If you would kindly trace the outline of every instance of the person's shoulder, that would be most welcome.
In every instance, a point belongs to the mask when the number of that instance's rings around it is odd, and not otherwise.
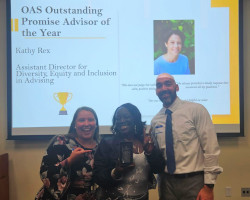
[[[180,100],[181,104],[187,106],[194,106],[194,107],[198,106],[202,106],[202,104],[195,102],[195,99],[189,99],[187,100]]]
[[[200,110],[207,111],[207,110],[204,105],[201,104],[197,102],[194,102],[194,100],[181,100],[182,107],[183,106],[187,108],[189,108],[195,110]]]
[[[69,140],[69,139],[68,135],[67,135],[59,134],[61,135],[56,135],[51,139],[51,143],[61,144],[64,143]]]
[[[187,56],[183,54],[179,54],[179,59],[182,60],[187,60],[189,58]]]
[[[101,140],[100,143],[100,145],[111,145],[114,141],[115,140],[115,136],[112,134],[106,134],[108,135],[104,135]]]
[[[155,59],[154,63],[157,63],[162,62],[163,58],[163,55],[159,56],[159,57]]]
[[[113,135],[109,134],[111,135],[107,135],[103,136],[103,137],[100,142],[98,146],[99,151],[102,151],[107,153],[108,151],[109,153],[114,151],[114,149],[116,149],[120,142],[116,136],[112,134]]]
[[[156,75],[160,74],[162,62],[162,58],[161,57],[163,56],[159,56],[158,58],[154,60],[154,75]]]
[[[151,122],[155,121],[163,115],[164,115],[164,110],[166,109],[162,108],[161,108],[156,115],[152,118]]]
[[[68,146],[66,145],[70,143],[69,139],[70,141],[70,138],[66,135],[57,135],[53,137],[50,141],[47,148],[47,152],[49,152],[63,148],[65,148],[62,146]]]

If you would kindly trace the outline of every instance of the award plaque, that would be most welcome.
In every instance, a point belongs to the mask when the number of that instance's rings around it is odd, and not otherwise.
[[[133,143],[131,142],[121,142],[120,145],[120,161],[122,166],[127,166],[133,163]]]

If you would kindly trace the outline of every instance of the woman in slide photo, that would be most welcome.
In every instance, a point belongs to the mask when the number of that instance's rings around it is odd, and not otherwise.
[[[177,30],[172,30],[166,34],[164,39],[165,43],[164,44],[166,48],[167,52],[159,57],[154,61],[154,75],[158,75],[162,73],[168,73],[172,75],[181,74],[190,74],[189,63],[187,56],[184,55],[180,53],[182,49],[183,41],[184,43],[185,37],[184,35],[181,31]]]

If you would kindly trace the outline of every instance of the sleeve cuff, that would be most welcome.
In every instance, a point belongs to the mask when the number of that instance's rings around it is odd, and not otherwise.
[[[115,180],[121,180],[122,178],[122,176],[119,176],[119,178],[116,174],[115,176],[115,169],[116,168],[112,169],[111,173],[111,177]]]
[[[216,182],[216,181],[218,174],[214,174],[206,173],[204,175],[204,184],[215,184]]]

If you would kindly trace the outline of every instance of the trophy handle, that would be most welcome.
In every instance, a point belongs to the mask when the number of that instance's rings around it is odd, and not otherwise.
[[[68,102],[72,99],[73,95],[72,93],[67,93],[69,94],[69,98],[67,99],[67,103]]]
[[[54,93],[53,96],[56,101],[60,103],[60,101],[55,97],[58,97],[58,94],[56,93]]]

